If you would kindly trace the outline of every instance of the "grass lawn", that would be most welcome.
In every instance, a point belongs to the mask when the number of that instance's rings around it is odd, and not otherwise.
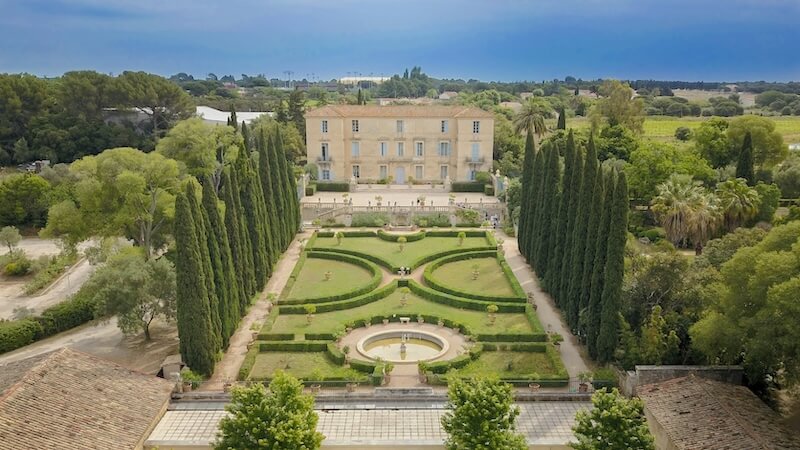
[[[347,310],[325,313],[317,313],[310,324],[304,314],[293,315],[285,314],[278,315],[271,329],[264,332],[277,333],[293,333],[297,334],[314,333],[332,333],[349,321],[361,318],[366,318],[379,315],[389,316],[398,315],[414,317],[418,314],[428,314],[450,319],[465,325],[474,333],[481,334],[514,333],[522,334],[543,331],[533,329],[524,314],[519,313],[497,314],[495,325],[490,324],[486,313],[472,310],[464,310],[429,301],[418,297],[413,294],[408,294],[408,303],[404,308],[400,306],[401,293],[397,291],[387,297],[366,305]]]
[[[438,253],[443,251],[461,248],[467,250],[471,248],[484,247],[488,245],[486,238],[482,237],[466,238],[462,246],[458,247],[458,239],[449,237],[427,237],[418,241],[406,243],[401,253],[398,243],[370,237],[346,237],[342,239],[341,245],[337,245],[336,238],[317,238],[313,248],[338,248],[360,252],[378,257],[394,266],[409,266],[415,261],[422,257]]]
[[[432,275],[434,279],[446,287],[462,291],[469,291],[485,295],[513,296],[514,292],[508,279],[503,272],[496,258],[492,257],[486,257],[452,262],[443,265],[434,270]],[[473,265],[478,265],[479,275],[477,280],[472,280]]]
[[[260,379],[271,378],[276,370],[282,370],[298,378],[309,378],[314,371],[319,371],[323,377],[340,377],[348,379],[367,379],[364,375],[352,369],[336,365],[329,360],[323,352],[263,352],[258,354],[249,377],[251,379]]]
[[[534,373],[541,375],[556,375],[556,369],[546,353],[499,351],[484,351],[476,361],[471,362],[462,368],[455,371],[458,376],[472,377],[481,375],[496,374],[500,377],[512,379],[516,377],[523,378],[529,377]]]
[[[372,274],[366,269],[349,263],[334,260],[314,258],[307,258],[297,278],[286,298],[308,298],[342,294],[368,284],[372,278]],[[324,273],[328,271],[333,273],[331,279],[326,281]]]

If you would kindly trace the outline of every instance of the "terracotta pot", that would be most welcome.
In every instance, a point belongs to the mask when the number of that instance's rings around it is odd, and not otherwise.
[[[580,383],[579,386],[578,392],[583,393],[587,393],[589,384],[584,382],[585,383]]]
[[[382,323],[385,325],[389,324],[389,319],[383,319]]]
[[[537,383],[530,383],[529,386],[531,392],[538,392],[540,388],[540,385]]]
[[[310,386],[312,394],[317,394],[319,393],[321,389],[321,385],[317,384],[313,384]]]

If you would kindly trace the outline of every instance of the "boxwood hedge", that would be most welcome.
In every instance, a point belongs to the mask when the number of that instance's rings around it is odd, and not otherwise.
[[[496,250],[470,251],[472,252],[459,253],[441,258],[428,265],[425,269],[423,276],[426,284],[439,291],[460,297],[490,302],[516,302],[523,303],[527,301],[524,292],[520,293],[514,287],[515,283],[521,292],[522,290],[514,275],[504,270],[505,275],[515,292],[514,296],[486,295],[470,291],[458,289],[446,286],[436,280],[433,274],[435,270],[445,264],[463,260],[492,257],[500,259]],[[504,261],[499,261],[502,269],[503,263],[508,267]]]
[[[313,258],[333,260],[344,262],[364,268],[372,274],[372,277],[368,284],[356,287],[355,289],[340,294],[316,297],[294,298],[283,299],[278,302],[281,304],[288,305],[295,304],[323,303],[330,302],[352,298],[369,292],[377,288],[382,280],[382,272],[378,266],[374,263],[354,256],[338,253],[330,252],[323,252],[310,250],[304,253],[307,258]],[[302,268],[305,259],[301,257],[291,275],[284,292],[288,294],[287,289],[290,283],[293,285]]]
[[[262,352],[278,351],[295,352],[322,352],[326,351],[328,342],[324,341],[268,341],[259,343],[259,350]]]
[[[420,284],[413,280],[409,280],[409,286],[412,292],[421,297],[431,301],[459,308],[481,311],[486,311],[487,306],[493,304],[497,306],[500,313],[521,313],[525,312],[526,304],[518,303],[488,302],[468,299],[437,291],[426,286]]]
[[[366,294],[347,300],[332,302],[315,304],[317,313],[321,313],[344,310],[353,308],[367,304],[376,301],[389,295],[397,289],[397,282],[392,282],[378,289]],[[280,314],[305,314],[305,305],[281,305],[278,307]]]
[[[421,240],[426,237],[426,231],[420,231],[415,233],[403,234],[397,234],[389,233],[381,229],[382,230],[378,230],[377,235],[380,239],[387,241],[393,242],[397,242],[400,237],[405,237],[407,241],[405,242],[413,242]]]

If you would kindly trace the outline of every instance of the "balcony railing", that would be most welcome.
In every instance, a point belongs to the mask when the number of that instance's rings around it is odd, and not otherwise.
[[[330,156],[319,156],[316,158],[316,162],[325,164],[326,163],[331,163],[333,162],[333,158]]]
[[[484,157],[466,157],[464,161],[470,164],[482,164],[486,161]]]

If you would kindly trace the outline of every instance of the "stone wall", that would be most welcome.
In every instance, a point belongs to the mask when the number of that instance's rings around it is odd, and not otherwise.
[[[671,379],[687,376],[693,374],[700,377],[737,385],[741,385],[743,381],[743,368],[737,365],[725,366],[708,366],[674,365],[657,366],[651,365],[636,365],[635,371],[627,371],[620,378],[620,384],[622,391],[625,395],[631,396],[636,395],[636,388],[643,385],[661,382]]]

